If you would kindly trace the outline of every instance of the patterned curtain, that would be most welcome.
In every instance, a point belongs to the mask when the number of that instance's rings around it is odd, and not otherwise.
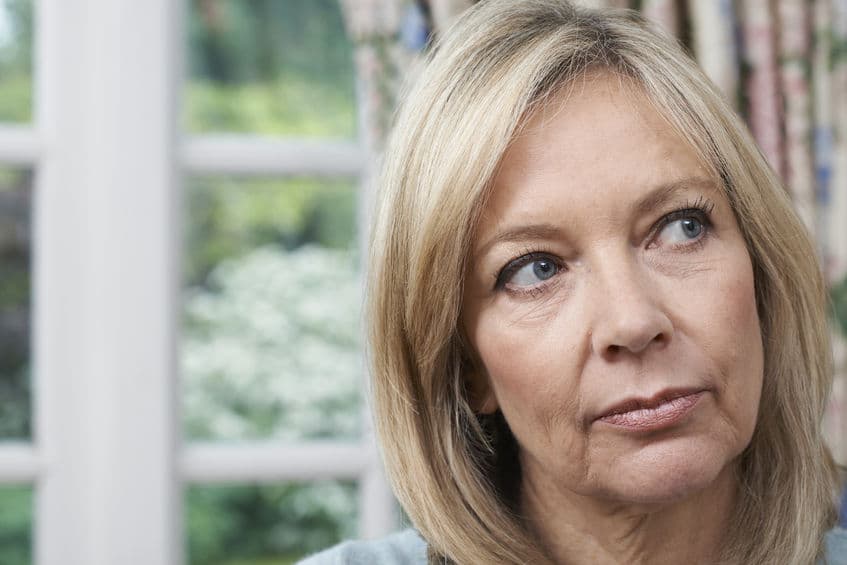
[[[782,177],[800,215],[815,238],[834,300],[833,351],[836,369],[836,380],[824,427],[838,462],[847,463],[847,266],[847,0],[577,0],[579,4],[600,8],[635,8],[689,48],[701,66],[746,121],[772,168]],[[343,0],[352,37],[357,43],[357,61],[370,107],[366,126],[377,147],[385,132],[397,93],[396,85],[415,53],[423,50],[429,36],[445,29],[473,0]]]
[[[355,65],[357,72],[358,98],[360,106],[360,130],[367,150],[372,154],[378,152],[387,132],[404,70],[410,59],[410,55],[400,42],[400,32],[407,4],[406,0],[340,0],[348,34],[355,47],[354,51]]]
[[[378,153],[385,138],[400,87],[414,67],[415,59],[424,49],[432,34],[449,26],[453,19],[472,4],[473,0],[340,0],[348,33],[355,46],[355,60],[359,81],[359,99],[363,107],[361,125],[366,144],[373,151]]]

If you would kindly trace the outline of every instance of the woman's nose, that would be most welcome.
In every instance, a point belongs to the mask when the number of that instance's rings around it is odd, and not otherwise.
[[[641,271],[634,260],[614,262],[599,271],[595,270],[595,277],[590,283],[594,290],[592,298],[594,315],[590,340],[593,352],[603,356],[619,356],[625,353],[639,354],[651,347],[666,345],[672,337],[674,328],[661,300],[660,290],[647,274]]]

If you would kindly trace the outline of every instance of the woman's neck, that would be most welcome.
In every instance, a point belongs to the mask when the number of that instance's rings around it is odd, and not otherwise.
[[[734,469],[728,466],[710,486],[681,500],[662,504],[629,504],[619,501],[598,500],[524,477],[521,499],[524,512],[544,547],[558,565],[604,564],[621,564],[645,565],[675,563],[712,563],[717,561],[736,498],[737,482]]]

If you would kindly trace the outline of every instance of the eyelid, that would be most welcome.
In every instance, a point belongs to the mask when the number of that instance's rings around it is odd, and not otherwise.
[[[544,259],[549,260],[556,264],[559,269],[564,269],[564,263],[555,255],[548,252],[535,250],[537,251],[528,251],[510,260],[497,274],[494,290],[500,290],[504,289],[510,278],[519,270],[534,261]]]
[[[707,229],[712,226],[711,217],[711,213],[714,208],[714,204],[700,196],[695,202],[687,203],[682,207],[672,211],[661,217],[654,225],[649,235],[649,239],[652,245],[656,238],[667,225],[679,220],[694,216],[701,220],[704,225]]]
[[[657,234],[661,232],[667,226],[677,221],[688,218],[695,217],[708,223],[708,217],[702,210],[696,209],[682,209],[670,213],[666,215],[658,221],[654,229]]]

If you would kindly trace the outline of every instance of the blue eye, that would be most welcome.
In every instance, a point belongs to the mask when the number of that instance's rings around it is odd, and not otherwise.
[[[674,244],[683,243],[697,239],[702,235],[705,229],[704,223],[696,217],[689,216],[669,222],[661,231],[659,235],[663,243]]]
[[[517,287],[529,287],[537,285],[555,276],[560,270],[559,266],[554,261],[549,258],[538,258],[530,260],[521,266],[517,264],[506,281],[511,285]]]

